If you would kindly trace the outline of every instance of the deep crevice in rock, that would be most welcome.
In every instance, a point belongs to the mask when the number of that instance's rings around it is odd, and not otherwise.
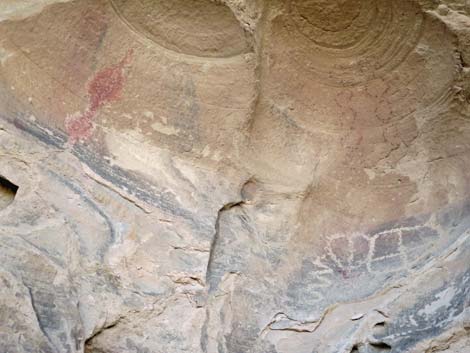
[[[219,240],[220,230],[220,221],[223,213],[228,211],[235,207],[243,205],[245,201],[240,201],[236,202],[226,203],[222,208],[219,209],[216,220],[215,225],[215,232],[211,243],[209,257],[206,274],[206,282],[209,287],[209,292],[214,289],[211,284],[210,280],[212,273],[212,266],[215,255],[215,250],[217,246]]]
[[[357,345],[354,345],[351,350],[350,353],[359,353],[359,349]]]
[[[0,175],[0,210],[5,208],[11,204],[14,200],[19,187]]]
[[[391,351],[392,347],[388,344],[384,342],[376,342],[374,343],[370,343],[371,347],[372,347],[378,352],[387,352]]]

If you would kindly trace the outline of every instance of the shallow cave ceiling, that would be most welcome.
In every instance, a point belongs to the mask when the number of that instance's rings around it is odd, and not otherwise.
[[[5,0],[0,5],[0,280],[0,346],[6,352],[85,353],[293,353],[468,352],[470,323],[470,151],[470,4],[460,0]]]

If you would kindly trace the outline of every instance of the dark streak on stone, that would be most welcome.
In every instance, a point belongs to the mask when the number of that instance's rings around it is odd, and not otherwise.
[[[25,117],[13,118],[8,118],[2,115],[1,118],[6,121],[10,123],[20,130],[26,132],[47,145],[63,149],[65,144],[67,140],[67,136],[57,130],[47,129],[36,123],[30,123]]]
[[[31,306],[35,315],[38,326],[42,333],[49,343],[51,347],[52,347],[56,348],[51,339],[45,327],[45,325],[39,313],[37,305],[35,301],[35,299],[32,292],[32,289],[24,283],[22,284],[27,288],[31,303]]]
[[[54,172],[49,170],[48,173],[53,177],[59,181],[75,193],[80,196],[80,198],[102,217],[107,225],[109,229],[111,242],[114,242],[116,239],[116,232],[113,223],[103,210],[85,194],[86,193],[77,186],[68,180],[67,180]]]
[[[398,314],[398,318],[390,322],[385,333],[377,338],[381,341],[385,342],[393,347],[393,352],[403,352],[407,351],[418,343],[441,334],[455,321],[456,317],[460,315],[470,303],[470,268],[466,272],[456,278],[451,282],[445,284],[436,290],[417,299],[414,306],[407,308]],[[456,292],[451,300],[449,307],[442,307],[432,313],[421,315],[418,313],[428,305],[436,300],[438,294],[453,286]],[[411,322],[410,318],[413,318],[415,324]]]
[[[87,145],[77,144],[72,148],[72,153],[84,163],[95,173],[117,187],[133,195],[138,199],[164,211],[170,214],[181,217],[190,223],[192,228],[208,236],[211,234],[212,228],[210,222],[204,223],[193,214],[185,209],[177,202],[172,194],[168,193],[163,193],[156,191],[152,183],[143,176],[126,170],[117,166],[112,166],[105,161],[97,152],[91,150]],[[21,118],[11,119],[1,116],[6,121],[12,124],[17,128],[27,133],[36,138],[44,144],[58,148],[64,149],[67,142],[67,135],[58,130],[50,129],[46,130],[40,124],[28,122],[25,117]]]
[[[147,180],[144,176],[128,171],[117,166],[112,166],[103,160],[88,148],[82,145],[76,145],[73,150],[74,154],[99,176],[108,181],[117,187],[130,193],[139,199],[170,214],[181,217],[190,223],[193,229],[200,231],[206,234],[210,234],[211,229],[210,225],[203,222],[193,214],[185,209],[177,202],[172,194],[156,191],[151,182]]]

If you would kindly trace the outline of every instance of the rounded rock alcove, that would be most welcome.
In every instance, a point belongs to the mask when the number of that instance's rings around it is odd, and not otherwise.
[[[0,210],[12,204],[19,184],[23,193],[0,221],[0,318],[0,350],[66,353],[344,353],[388,352],[393,353],[462,352],[467,342],[470,247],[470,62],[470,11],[464,1],[454,0],[0,0],[0,159],[10,180],[0,177]]]

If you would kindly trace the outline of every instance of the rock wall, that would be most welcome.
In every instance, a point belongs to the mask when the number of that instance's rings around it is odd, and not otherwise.
[[[470,2],[463,0],[89,0],[1,1],[0,10],[0,353],[391,353],[470,352]]]

